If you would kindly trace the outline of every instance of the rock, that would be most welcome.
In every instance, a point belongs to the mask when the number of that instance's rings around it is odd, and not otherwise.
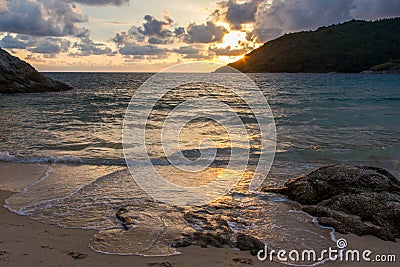
[[[117,219],[120,221],[122,226],[123,226],[124,230],[128,230],[137,225],[137,220],[136,222],[137,216],[137,214],[136,214],[131,210],[127,207],[123,207],[119,209],[116,214]]]
[[[197,213],[192,210],[185,213],[184,216],[185,222],[190,225],[201,225],[200,229],[194,231],[184,235],[183,238],[180,238],[174,241],[173,247],[184,247],[192,245],[196,245],[204,248],[210,246],[220,248],[224,246],[233,246],[231,241],[233,233],[224,219],[220,217],[209,216],[206,212]]]
[[[52,91],[52,92],[63,91],[72,89],[71,87],[63,83],[51,79],[37,72],[32,66],[16,57],[13,56],[4,50],[0,48],[0,93],[8,94],[21,93],[47,92]]]
[[[342,165],[334,165],[320,168],[307,175],[299,177],[289,181],[282,188],[263,188],[264,191],[284,194],[293,200],[302,204],[302,210],[318,218],[320,224],[334,227],[338,231],[342,233],[353,233],[359,235],[373,235],[384,240],[388,240],[395,241],[396,238],[400,238],[400,226],[398,223],[400,220],[400,181],[386,170],[380,168],[360,166]]]
[[[265,245],[264,243],[257,239],[249,235],[243,234],[238,234],[237,239],[236,247],[241,250],[244,251],[251,251],[249,252],[253,255],[257,255],[257,254],[259,251],[264,249]]]
[[[250,265],[254,265],[254,261],[252,259],[246,258],[234,258],[233,261],[237,263],[245,264]]]
[[[68,252],[67,255],[72,257],[73,259],[78,260],[83,259],[87,257],[88,257],[88,255],[77,252],[76,252],[70,251],[72,252]]]
[[[173,265],[171,263],[167,262],[153,262],[155,263],[150,263],[146,266],[151,267],[172,267]]]

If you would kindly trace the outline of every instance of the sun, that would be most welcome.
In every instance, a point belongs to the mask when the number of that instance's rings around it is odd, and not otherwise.
[[[247,43],[248,41],[246,38],[246,32],[240,31],[229,31],[231,32],[225,34],[221,43],[217,44],[216,47],[221,48],[229,48],[229,50],[239,50],[243,48],[243,44]],[[216,57],[217,61],[223,64],[228,64],[236,61],[242,58],[245,55],[220,55]]]
[[[235,62],[243,58],[243,55],[239,55],[241,56],[218,56],[215,61],[217,62],[225,65],[231,63]]]
[[[231,48],[240,47],[241,47],[240,43],[242,42],[246,42],[246,32],[236,31],[232,31],[228,33],[223,37],[223,41],[220,45],[222,46],[220,47],[226,47],[230,46]]]

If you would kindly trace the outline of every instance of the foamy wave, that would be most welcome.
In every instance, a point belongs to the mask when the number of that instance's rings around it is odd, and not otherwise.
[[[0,152],[0,162],[6,162],[29,163],[41,163],[54,164],[58,163],[72,165],[107,165],[114,166],[112,165],[121,166],[125,166],[125,160],[111,159],[101,159],[79,158],[67,156],[63,157],[47,156],[30,156],[26,157],[24,156],[12,155],[7,152]]]

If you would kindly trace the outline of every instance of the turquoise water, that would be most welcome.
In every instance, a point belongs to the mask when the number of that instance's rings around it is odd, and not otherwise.
[[[396,175],[400,175],[400,75],[358,74],[249,74],[267,98],[275,118],[277,130],[277,153],[269,181],[278,182],[307,171],[317,166],[341,162],[367,164],[387,168]],[[71,92],[23,95],[0,95],[0,120],[2,126],[0,132],[0,157],[4,160],[48,161],[93,164],[124,165],[121,141],[122,123],[126,108],[134,91],[152,74],[134,73],[48,73],[49,76],[72,85],[75,89]],[[16,155],[19,159],[14,159],[10,155]],[[165,101],[174,102],[173,98]]]

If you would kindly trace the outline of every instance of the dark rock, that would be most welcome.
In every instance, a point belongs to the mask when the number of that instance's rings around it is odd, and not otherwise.
[[[238,263],[250,265],[254,265],[254,261],[252,259],[246,258],[234,258],[233,261]]]
[[[77,252],[68,252],[67,255],[70,256],[76,260],[84,259],[84,258],[88,257],[88,255]]]
[[[238,234],[237,239],[236,247],[241,250],[244,251],[251,251],[249,252],[253,255],[257,255],[257,254],[259,251],[264,249],[265,245],[264,243],[257,239],[251,236],[243,234]]]
[[[359,166],[341,165],[321,167],[307,175],[299,177],[289,181],[282,188],[264,188],[263,191],[279,193],[286,195],[291,199],[302,204],[303,211],[317,217],[321,224],[334,227],[338,231],[342,233],[354,233],[358,235],[374,235],[384,240],[388,240],[395,241],[396,238],[400,238],[400,226],[398,222],[400,221],[400,181],[386,170],[380,168]]]
[[[55,92],[73,89],[71,87],[63,83],[51,79],[36,71],[32,66],[16,57],[13,56],[4,50],[0,48],[0,93],[8,94],[21,93],[50,92]]]
[[[167,262],[157,262],[153,263],[150,263],[146,266],[151,267],[172,267],[173,265],[171,263]]]
[[[125,230],[129,230],[130,229],[137,224],[135,219],[137,215],[131,211],[128,207],[123,207],[119,209],[116,214],[117,219],[121,222],[121,224]]]
[[[193,245],[199,246],[203,248],[207,248],[209,246],[220,248],[227,244],[226,239],[223,238],[217,234],[215,234],[207,232],[194,232],[194,233],[190,235],[186,235],[183,237],[173,241],[172,246],[172,247],[176,248],[183,247],[187,247]]]

